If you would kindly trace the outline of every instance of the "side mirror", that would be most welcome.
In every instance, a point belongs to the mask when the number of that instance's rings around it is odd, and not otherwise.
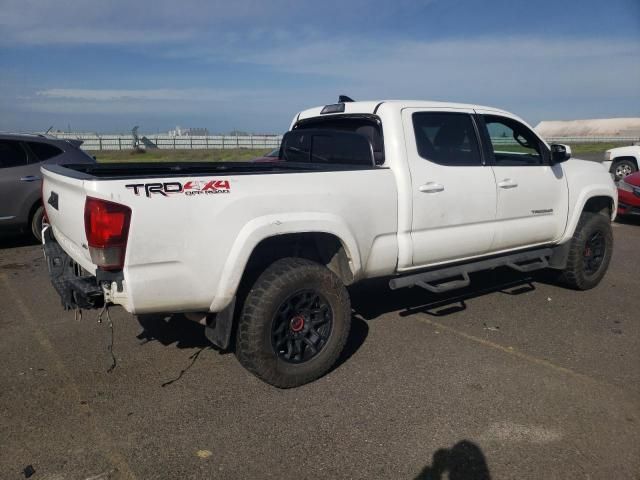
[[[551,163],[555,164],[563,162],[571,158],[571,147],[567,145],[561,144],[551,144]]]

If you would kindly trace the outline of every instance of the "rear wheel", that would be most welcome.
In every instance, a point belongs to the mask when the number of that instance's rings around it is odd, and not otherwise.
[[[613,237],[609,218],[602,214],[583,212],[571,242],[566,269],[561,274],[560,280],[567,285],[578,290],[588,290],[598,285],[606,273],[611,258],[613,246]]]
[[[291,388],[313,381],[330,370],[344,348],[349,332],[351,320],[350,300],[346,289],[338,277],[325,267],[309,260],[297,258],[285,258],[276,261],[262,273],[251,289],[246,299],[239,323],[236,338],[236,356],[242,365],[265,382],[280,388]]]
[[[616,182],[631,174],[637,171],[637,167],[633,161],[628,159],[623,159],[619,160],[614,160],[611,170],[614,175]]]
[[[40,205],[33,214],[31,218],[31,231],[36,240],[40,242],[42,241],[42,232],[44,217],[44,206]]]

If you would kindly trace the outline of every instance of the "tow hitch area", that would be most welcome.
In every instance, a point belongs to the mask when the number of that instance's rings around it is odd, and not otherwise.
[[[47,228],[43,233],[43,243],[45,256],[51,281],[55,289],[61,297],[63,307],[67,310],[76,309],[96,309],[104,306],[104,295],[94,276],[85,275],[81,267],[74,262],[59,245],[51,232],[51,228]]]

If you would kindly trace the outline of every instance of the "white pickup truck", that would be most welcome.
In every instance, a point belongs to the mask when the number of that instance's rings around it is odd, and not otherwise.
[[[391,289],[416,286],[436,293],[467,286],[472,272],[504,266],[523,271],[552,267],[569,287],[586,290],[598,284],[606,272],[612,252],[611,222],[617,209],[617,193],[610,174],[597,163],[569,159],[570,153],[564,145],[548,145],[523,121],[506,111],[473,105],[419,101],[341,102],[299,112],[283,139],[279,158],[270,163],[185,163],[44,166],[43,198],[50,226],[42,232],[52,281],[67,308],[99,308],[104,304],[119,304],[133,314],[181,312],[206,322],[205,335],[221,349],[234,349],[239,361],[262,380],[282,388],[304,385],[329,371],[347,341],[352,313],[346,286],[371,277],[388,277]]]

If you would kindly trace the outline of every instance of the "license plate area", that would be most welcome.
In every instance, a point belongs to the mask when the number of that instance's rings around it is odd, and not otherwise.
[[[43,246],[51,283],[61,298],[62,304],[65,310],[76,309],[94,309],[101,308],[104,304],[104,293],[97,283],[96,278],[90,275],[66,253],[58,243],[53,235],[51,228],[47,227],[43,232]]]

